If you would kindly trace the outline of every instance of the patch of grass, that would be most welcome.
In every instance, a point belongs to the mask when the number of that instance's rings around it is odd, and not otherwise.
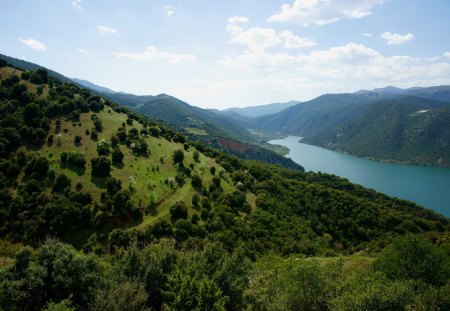
[[[204,129],[189,127],[184,128],[190,133],[194,135],[203,136],[207,136],[208,134]]]

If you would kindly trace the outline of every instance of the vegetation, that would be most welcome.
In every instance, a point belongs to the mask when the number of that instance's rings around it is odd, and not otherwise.
[[[353,118],[341,124],[337,127],[308,138],[304,141],[306,142],[345,151],[356,155],[397,162],[408,162],[412,163],[450,166],[450,150],[447,143],[450,133],[450,127],[448,121],[450,117],[450,105],[442,102],[412,97],[403,97],[393,100],[376,101],[372,106]],[[374,144],[378,148],[373,148]]]
[[[0,267],[0,310],[158,310],[162,309],[211,310],[280,310],[417,309],[429,307],[445,309],[449,306],[449,219],[411,203],[392,198],[331,175],[291,170],[261,162],[240,159],[186,138],[170,129],[76,86],[48,77],[47,83],[42,82],[43,94],[37,95],[37,85],[18,77],[24,72],[7,66],[0,69],[2,81],[11,81],[0,85]],[[76,135],[83,137],[81,146],[73,145]],[[87,136],[87,131],[97,133],[97,138]]]
[[[302,136],[304,142],[361,156],[390,161],[432,165],[450,166],[450,149],[447,143],[450,133],[449,123],[450,99],[450,90],[448,86],[437,87],[387,90],[363,91],[351,94],[329,94],[318,97],[310,101],[293,106],[275,114],[236,122],[241,122],[247,126],[262,131]]]

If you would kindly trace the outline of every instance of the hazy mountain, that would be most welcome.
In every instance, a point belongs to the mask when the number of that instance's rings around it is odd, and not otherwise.
[[[234,107],[223,110],[223,112],[233,112],[243,116],[252,117],[256,117],[273,114],[277,113],[285,109],[300,103],[299,101],[290,101],[283,103],[275,103],[263,105],[245,107],[241,108]]]
[[[117,92],[110,89],[109,88],[100,86],[93,83],[89,81],[76,78],[71,78],[71,80],[77,83],[82,86],[98,92],[107,93],[117,93]]]

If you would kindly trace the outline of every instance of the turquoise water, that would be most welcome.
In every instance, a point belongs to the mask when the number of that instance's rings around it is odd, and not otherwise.
[[[432,209],[450,218],[450,169],[446,168],[396,164],[369,160],[329,150],[320,147],[299,143],[300,137],[290,136],[283,139],[273,140],[268,143],[285,146],[291,150],[287,156],[304,167],[306,171],[330,173],[349,179],[350,181],[392,196],[412,201],[427,208]]]

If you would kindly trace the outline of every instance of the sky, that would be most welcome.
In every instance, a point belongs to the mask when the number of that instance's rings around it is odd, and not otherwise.
[[[157,0],[0,0],[0,53],[33,62],[72,78],[80,78],[111,89],[140,95],[170,94],[198,107],[222,109],[232,107],[242,107],[294,100],[306,101],[325,93],[342,93],[388,86],[408,87],[450,84],[450,0],[442,0],[198,0],[161,1]]]

